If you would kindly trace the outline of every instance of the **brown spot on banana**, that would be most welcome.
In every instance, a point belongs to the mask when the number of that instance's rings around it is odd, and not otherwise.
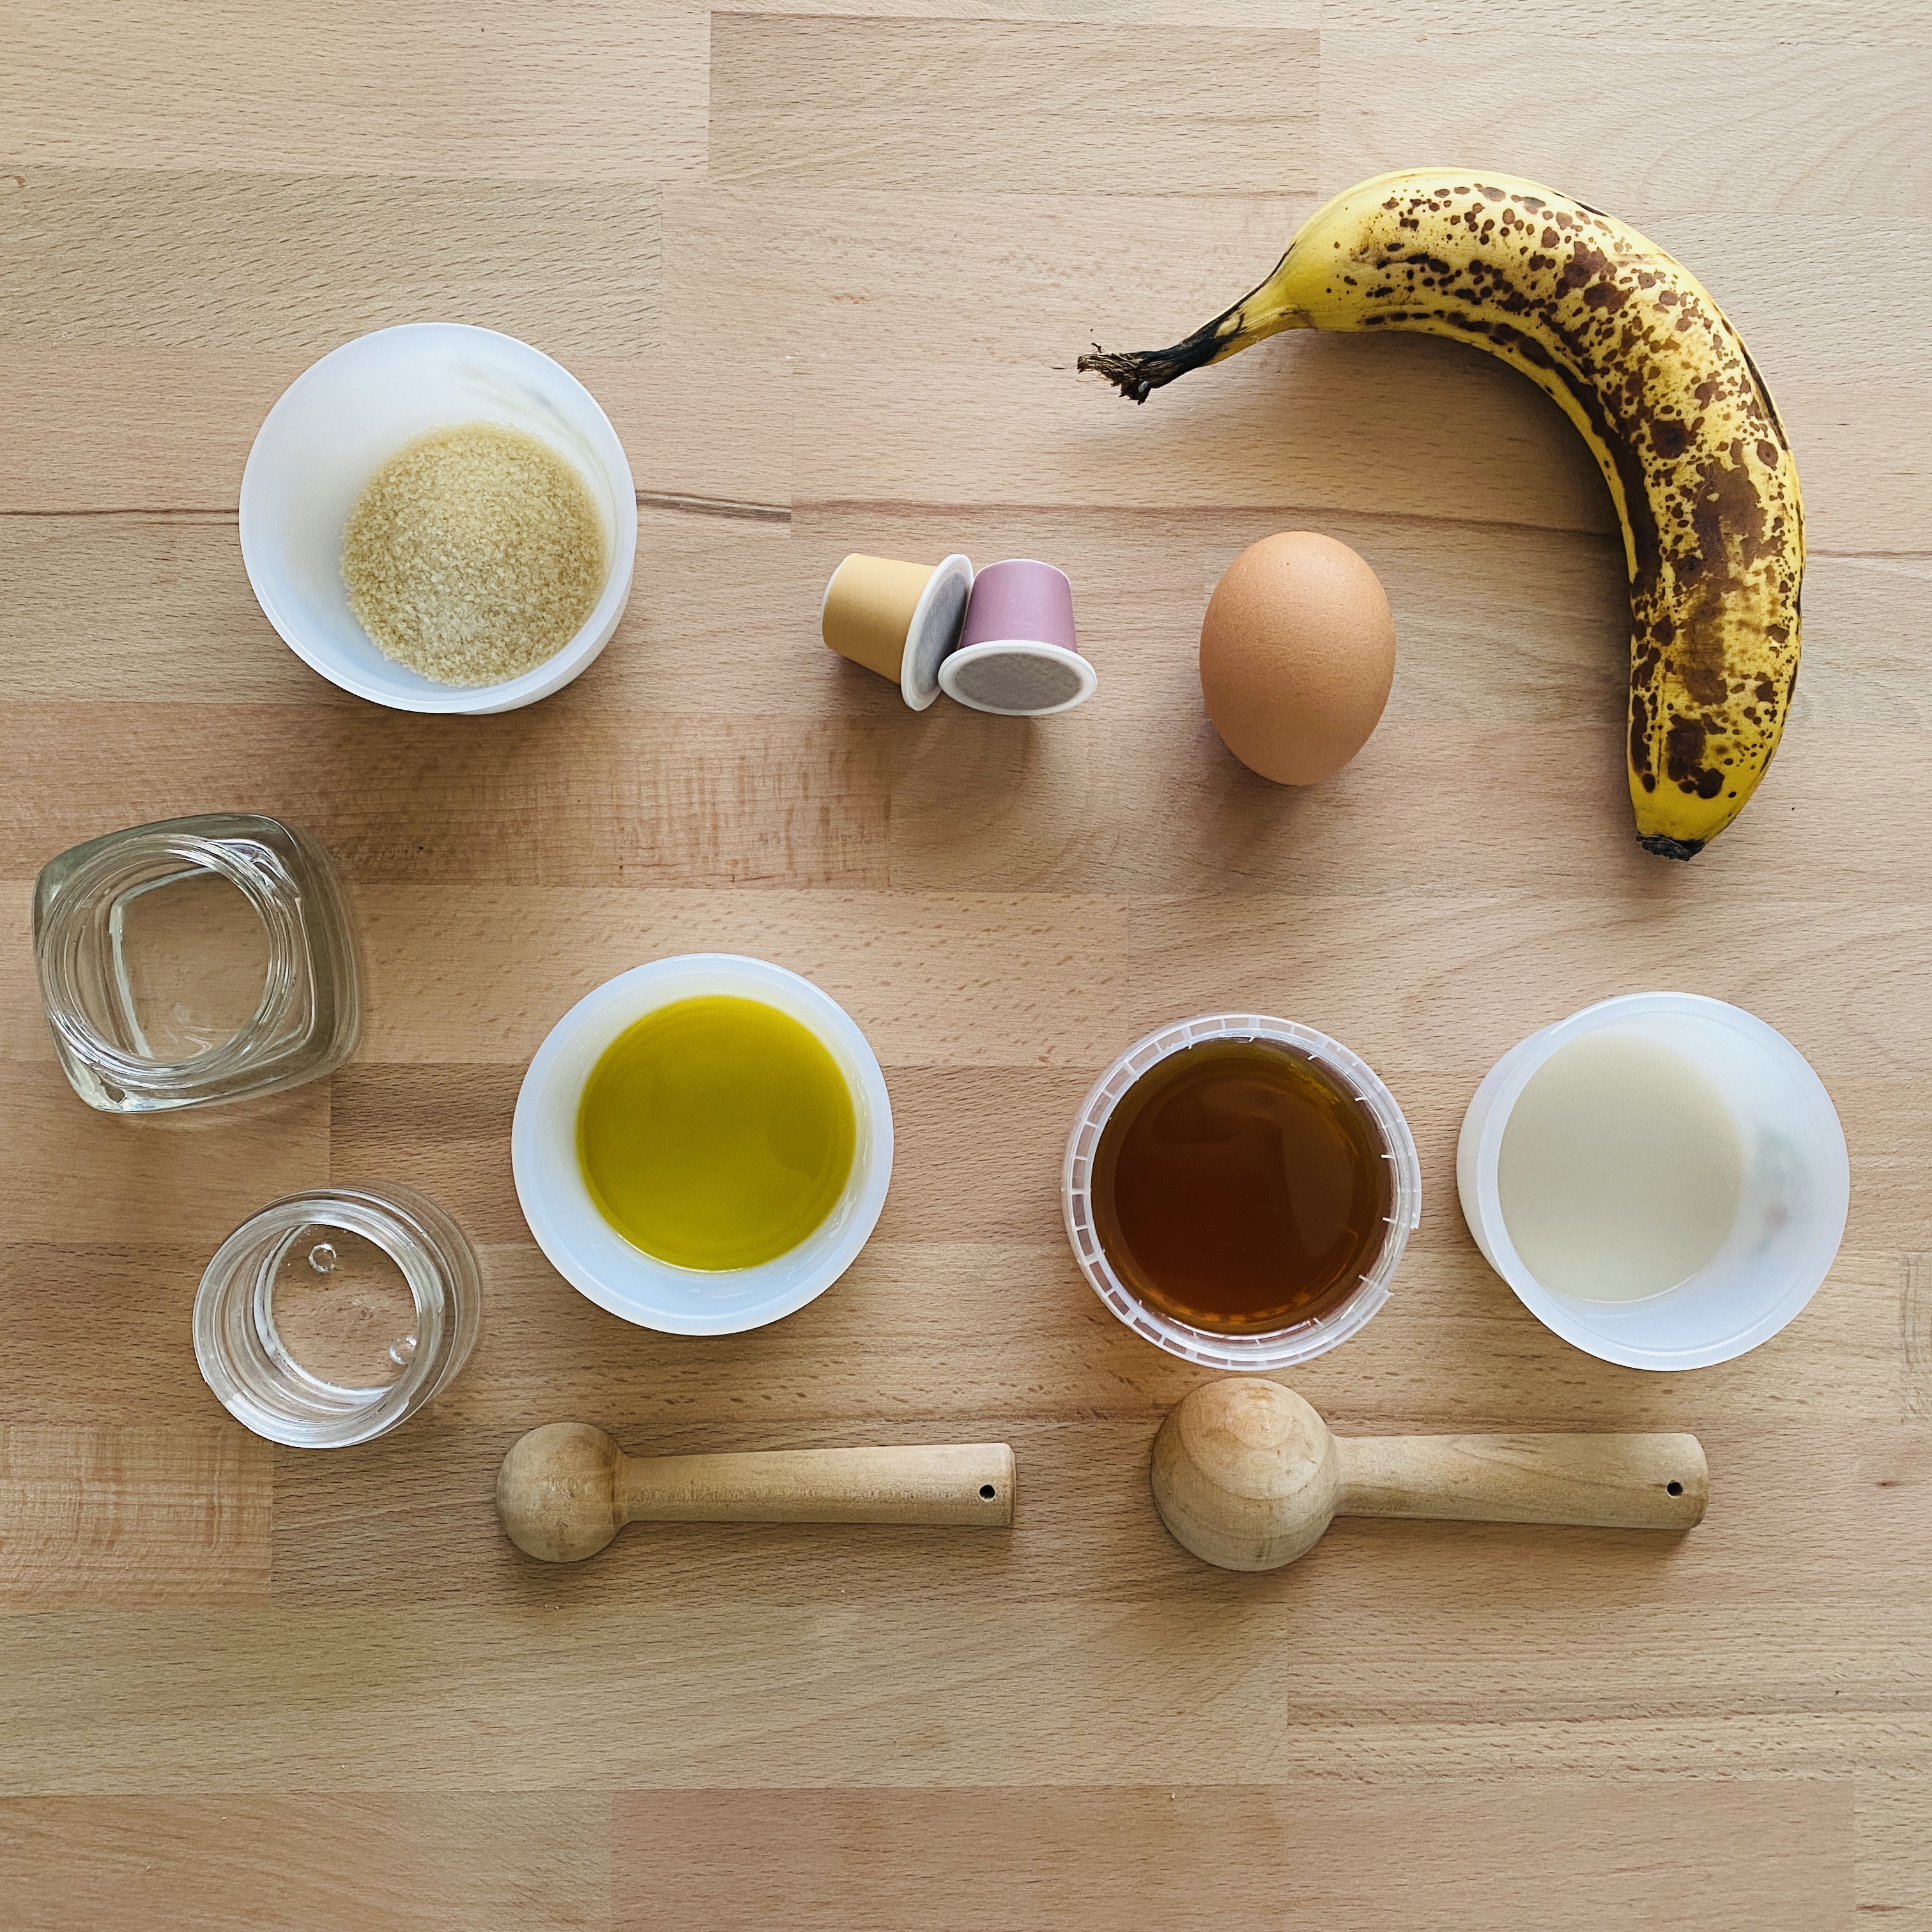
[[[1081,358],[1136,400],[1180,375],[1287,328],[1414,330],[1469,342],[1517,368],[1562,406],[1595,454],[1622,525],[1630,580],[1632,636],[1627,747],[1629,786],[1640,843],[1665,856],[1689,857],[1730,822],[1750,796],[1776,749],[1797,672],[1803,551],[1802,500],[1784,429],[1762,377],[1718,306],[1684,269],[1627,225],[1533,183],[1494,175],[1473,181],[1426,170],[1379,177],[1337,197],[1306,224],[1267,281],[1172,350]]]

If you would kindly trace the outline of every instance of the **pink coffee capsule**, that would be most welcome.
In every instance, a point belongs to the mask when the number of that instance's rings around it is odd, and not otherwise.
[[[939,685],[955,700],[980,711],[1006,716],[1043,716],[1070,710],[1091,696],[1097,687],[1097,674],[1076,648],[1071,584],[1062,571],[1034,560],[1013,559],[993,563],[976,573],[958,645],[938,667]]]

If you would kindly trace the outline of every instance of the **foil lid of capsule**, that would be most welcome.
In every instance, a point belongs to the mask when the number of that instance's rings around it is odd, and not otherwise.
[[[838,654],[898,683],[905,703],[914,710],[926,710],[939,694],[940,666],[958,644],[974,578],[970,559],[956,553],[932,566],[856,554],[844,558],[828,583],[821,607],[821,636],[827,646]]]
[[[1071,710],[1090,698],[1097,688],[1097,674],[1076,647],[1071,582],[1057,567],[1030,559],[1012,559],[987,566],[974,579],[958,645],[938,666],[938,685],[954,700],[976,710],[1002,716],[1045,716]]]

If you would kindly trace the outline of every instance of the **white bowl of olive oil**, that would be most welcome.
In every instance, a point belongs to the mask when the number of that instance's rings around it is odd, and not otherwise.
[[[890,1103],[877,1058],[851,1016],[811,981],[772,964],[740,956],[698,953],[658,960],[621,974],[590,992],[560,1019],[533,1058],[520,1091],[512,1131],[513,1170],[520,1202],[532,1234],[553,1265],[587,1298],[621,1318],[662,1332],[701,1336],[742,1332],[788,1316],[826,1291],[854,1262],[877,1223],[890,1183],[893,1147]]]

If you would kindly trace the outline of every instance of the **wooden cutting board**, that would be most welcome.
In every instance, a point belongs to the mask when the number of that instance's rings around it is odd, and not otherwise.
[[[1003,0],[999,18],[707,12],[694,1],[308,0],[134,12],[101,0],[22,0],[0,34],[0,1923],[29,1928],[1342,1928],[1932,1927],[1932,1204],[1928,466],[1932,59],[1921,8],[1543,0],[1482,16],[1430,0]],[[1217,1573],[1168,1541],[1146,1497],[1147,1448],[1163,1411],[1202,1378],[1119,1327],[1081,1282],[1060,1230],[1057,1174],[1067,1121],[1095,1070],[1157,1022],[1230,1004],[1311,1022],[1365,1055],[1400,1099],[1422,1150],[1425,1212],[1389,1307],[1294,1384],[1343,1431],[1694,1430],[1710,1454],[1712,1510],[1694,1537],[1346,1520],[1291,1570]],[[1084,347],[1170,340],[1261,274],[1318,197],[1378,170],[1448,158],[1513,168],[1616,211],[1689,262],[1742,326],[1789,422],[1810,521],[1805,668],[1784,752],[1738,825],[1688,868],[1637,852],[1622,795],[1624,571],[1600,481],[1556,410],[1497,365],[1425,340],[1286,339],[1131,410],[1071,367]],[[500,718],[434,721],[376,712],[310,674],[260,616],[237,554],[236,488],[255,425],[300,368],[357,332],[443,316],[514,332],[566,362],[617,424],[640,487],[638,590],[604,658],[553,700]],[[1760,1012],[1810,1056],[1842,1112],[1855,1176],[1844,1252],[1806,1313],[1754,1355],[1682,1378],[1600,1364],[1540,1328],[1480,1262],[1454,1204],[1454,1136],[1480,1073],[1521,1034],[1601,996],[1652,986],[1716,994]],[[877,1238],[832,1292],[765,1332],[698,1342],[626,1328],[565,1287],[530,1243],[510,1185],[507,1132],[520,1070],[555,1018],[615,970],[698,947],[752,952],[812,976],[858,1018],[886,1070],[900,1151]],[[27,926],[38,868],[96,832],[222,806],[284,815],[328,844],[350,884],[367,961],[364,1042],[333,1082],[175,1126],[92,1115],[65,1088],[38,1016]],[[407,1181],[451,1209],[483,1253],[484,1338],[449,1396],[392,1438],[326,1455],[272,1450],[228,1421],[194,1372],[188,1312],[202,1264],[245,1214],[298,1184],[364,1176]],[[916,1441],[1010,1441],[1021,1472],[1012,1532],[644,1526],[567,1574],[524,1559],[496,1532],[491,1485],[509,1443],[554,1416],[594,1420],[637,1454]],[[1354,766],[1306,795],[1252,779],[1203,718],[1192,653],[1210,587],[1248,542],[1306,526],[1357,547],[1389,590],[1401,656],[1388,718]],[[848,552],[1044,556],[1069,571],[1100,697],[1042,724],[904,706],[816,640],[821,586]]]

